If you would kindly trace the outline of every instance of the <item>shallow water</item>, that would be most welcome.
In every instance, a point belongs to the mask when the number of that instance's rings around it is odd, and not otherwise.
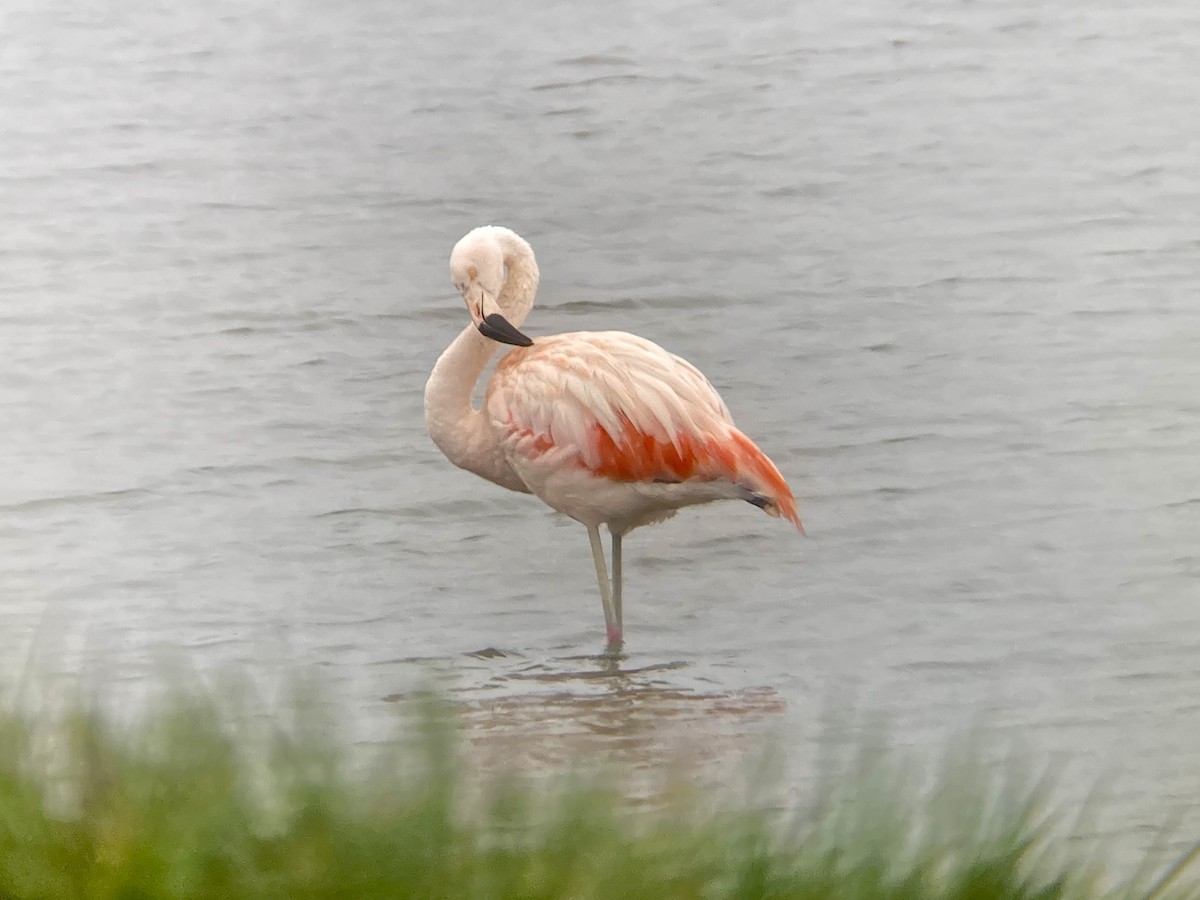
[[[167,661],[209,672],[240,664],[270,676],[318,666],[368,724],[436,671],[491,729],[504,726],[534,758],[555,730],[622,747],[635,759],[769,725],[805,755],[831,708],[885,715],[898,742],[924,753],[981,721],[1066,770],[1078,793],[1105,782],[1119,835],[1140,847],[1171,819],[1184,837],[1200,832],[1193,792],[1200,769],[1200,301],[1199,70],[1193,62],[1200,12],[1184,0],[1140,4],[904,2],[711,4],[662,1],[592,11],[466,3],[441,13],[370,1],[343,8],[269,4],[9,4],[0,67],[0,205],[5,211],[1,313],[0,650],[12,666],[97,671],[114,683],[141,684]],[[626,541],[628,659],[624,678],[590,676],[604,630],[583,529],[449,466],[425,436],[420,402],[428,369],[466,320],[445,272],[449,246],[473,225],[508,223],[534,243],[544,278],[529,333],[622,327],[656,340],[698,364],[797,491],[809,541],[742,504],[691,511]]]

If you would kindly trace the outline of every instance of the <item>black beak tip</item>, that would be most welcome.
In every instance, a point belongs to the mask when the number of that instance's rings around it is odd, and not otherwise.
[[[533,344],[532,339],[525,335],[498,313],[492,313],[484,318],[478,326],[479,332],[488,338],[499,342],[521,347],[527,347]]]

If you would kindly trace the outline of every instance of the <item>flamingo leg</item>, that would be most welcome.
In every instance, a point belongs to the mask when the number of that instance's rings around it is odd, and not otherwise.
[[[612,597],[617,625],[623,632],[622,585],[622,535],[615,532],[612,536]]]
[[[606,652],[611,654],[618,652],[622,645],[622,631],[614,605],[605,559],[604,551],[598,526],[588,525],[588,531],[606,623],[607,639]]]

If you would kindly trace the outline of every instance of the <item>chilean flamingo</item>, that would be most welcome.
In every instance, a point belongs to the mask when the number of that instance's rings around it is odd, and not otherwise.
[[[746,500],[768,514],[789,520],[804,534],[792,492],[772,461],[735,427],[724,402],[698,368],[647,340],[625,332],[577,332],[531,339],[518,330],[533,306],[540,274],[530,245],[513,231],[496,225],[474,228],[455,245],[450,256],[450,278],[465,300],[472,321],[439,357],[425,388],[425,415],[430,436],[452,463],[510,490],[531,493],[587,527],[607,630],[606,653],[617,654],[623,643],[621,541],[631,529],[670,518],[679,508],[724,499]],[[473,407],[472,396],[477,380],[501,343],[515,346],[498,363],[480,410]],[[612,541],[612,580],[610,584],[599,526],[607,525]]]

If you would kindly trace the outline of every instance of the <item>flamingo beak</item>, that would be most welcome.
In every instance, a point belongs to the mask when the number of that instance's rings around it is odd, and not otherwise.
[[[483,317],[477,325],[479,332],[487,338],[503,343],[521,347],[531,346],[534,341],[521,332],[499,313],[493,313]]]
[[[498,312],[484,315],[484,304],[492,295],[477,282],[472,271],[472,279],[470,283],[461,287],[462,292],[473,322],[480,333],[491,340],[520,347],[527,347],[533,344],[533,340],[521,332]]]

